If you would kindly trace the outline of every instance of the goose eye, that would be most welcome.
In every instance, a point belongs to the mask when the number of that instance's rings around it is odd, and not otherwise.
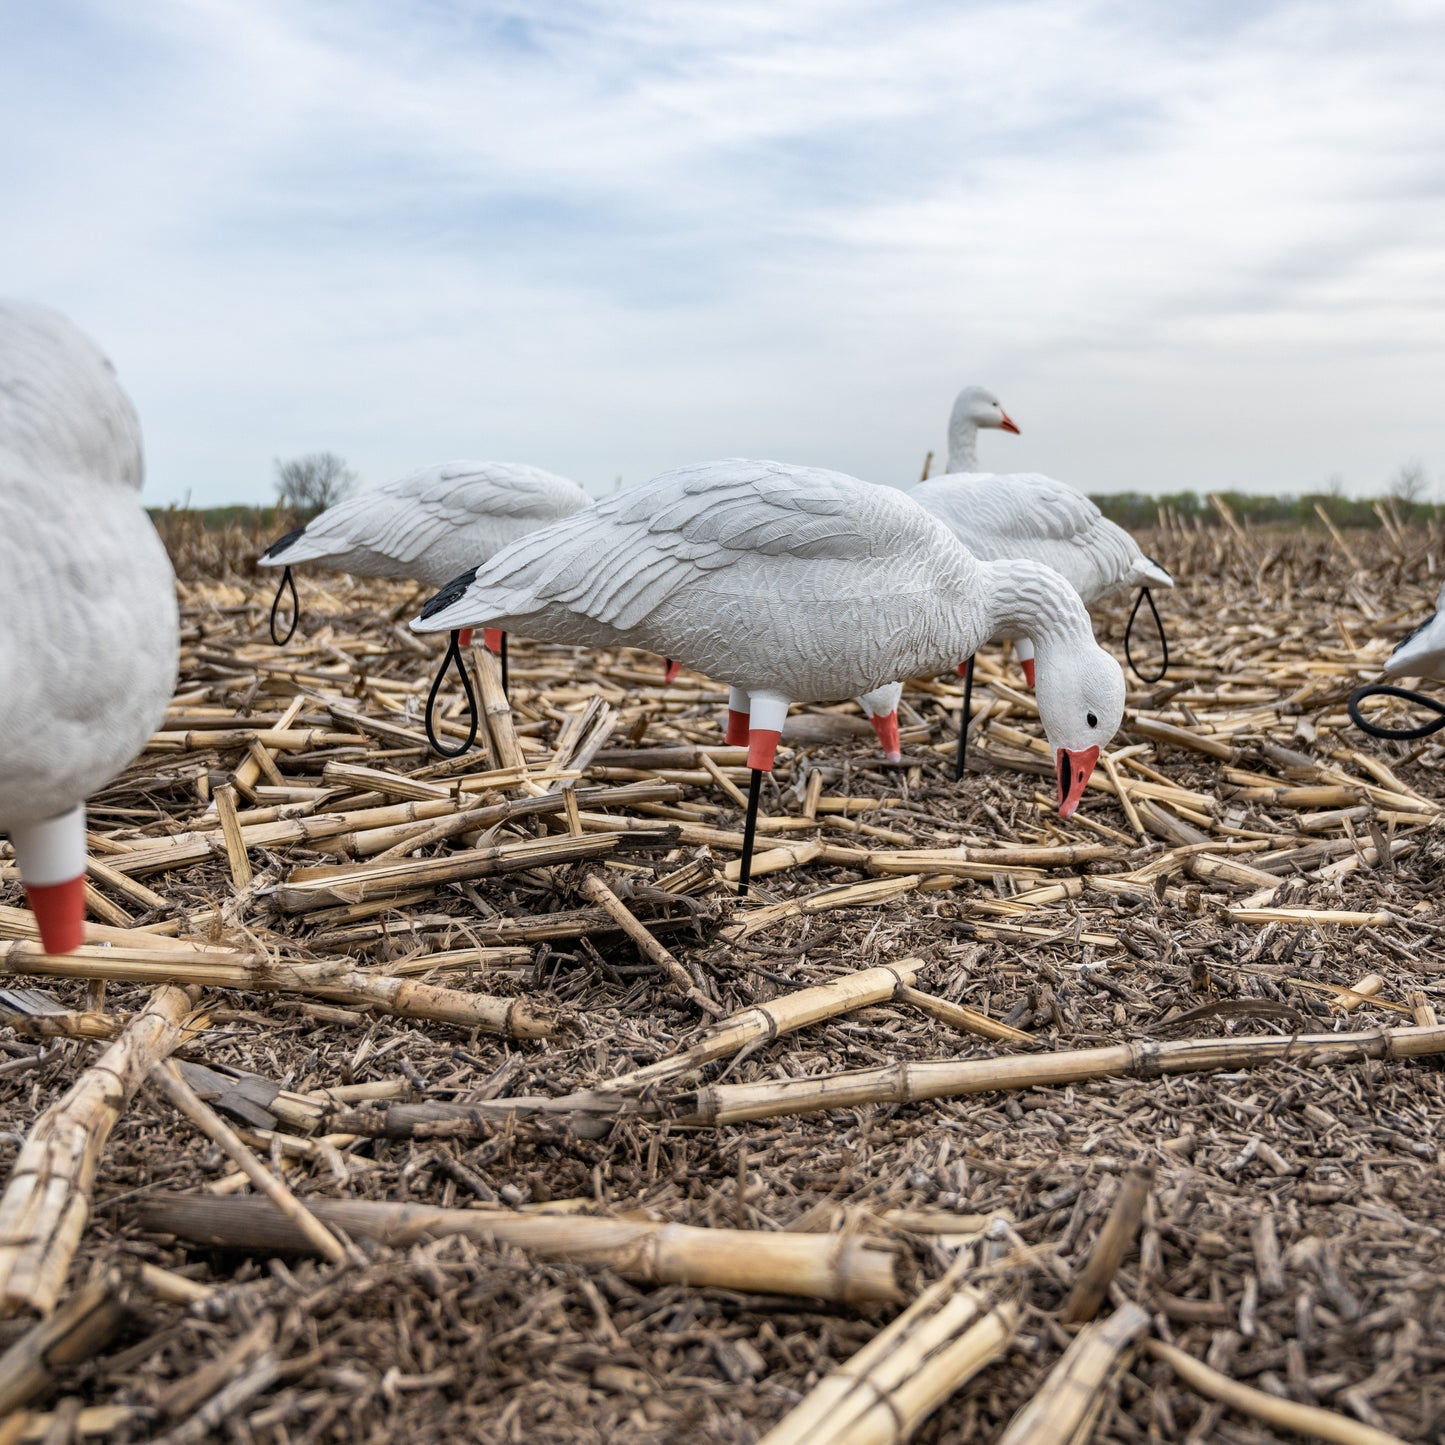
[[[1097,717],[1093,712],[1089,712],[1086,716],[1087,725],[1092,729],[1098,726]]]

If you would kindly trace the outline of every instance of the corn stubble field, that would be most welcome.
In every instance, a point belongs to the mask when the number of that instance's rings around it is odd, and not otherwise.
[[[284,651],[265,635],[271,581],[246,574],[256,539],[166,521],[184,601],[181,683],[163,734],[92,806],[91,936],[79,955],[41,960],[8,862],[0,895],[0,1109],[7,1184],[0,1207],[0,1442],[103,1437],[181,1441],[895,1441],[1062,1441],[1435,1440],[1445,1426],[1443,1091],[1441,745],[1374,743],[1350,726],[1343,701],[1432,603],[1445,562],[1445,532],[1394,525],[1372,533],[1161,528],[1141,541],[1181,582],[1161,601],[1176,663],[1160,685],[1132,683],[1126,723],[1072,821],[1061,822],[1032,698],[998,650],[979,658],[969,777],[952,783],[960,679],[918,679],[905,692],[903,765],[888,767],[852,704],[796,714],[768,791],[752,896],[734,897],[746,770],[720,737],[724,690],[690,674],[664,689],[659,658],[513,643],[510,712],[489,659],[476,658],[486,711],[480,747],[454,764],[427,756],[419,712],[440,647],[405,630],[420,595],[406,586],[302,575],[303,627]],[[1129,598],[1098,612],[1100,639],[1119,653]]]

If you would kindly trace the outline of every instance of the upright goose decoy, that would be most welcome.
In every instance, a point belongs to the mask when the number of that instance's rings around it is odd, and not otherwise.
[[[275,618],[283,590],[290,582],[290,566],[311,560],[357,576],[412,580],[438,588],[467,567],[483,562],[518,538],[591,505],[591,497],[574,482],[528,464],[456,461],[426,467],[331,507],[269,546],[258,565],[286,568],[272,611],[273,641],[288,641],[275,635]],[[456,649],[470,643],[469,633],[454,638],[427,700],[427,729],[435,751],[449,757],[465,751],[474,739],[477,709],[472,705],[472,736],[457,750],[442,749],[431,728],[432,705],[447,667],[454,657],[470,700],[470,684]],[[487,629],[487,648],[501,654],[505,678],[505,636],[501,629]]]
[[[1348,708],[1352,721],[1370,736],[1395,740],[1413,740],[1429,736],[1445,727],[1445,705],[1438,700],[1396,685],[1374,684],[1356,689],[1349,698]],[[1445,679],[1445,583],[1441,584],[1433,615],[1412,629],[1393,650],[1381,670],[1386,677]],[[1433,721],[1408,728],[1388,728],[1363,717],[1360,704],[1374,696],[1393,696],[1437,713]]]
[[[984,386],[970,383],[958,393],[951,411],[948,434],[949,448],[947,471],[951,474],[972,473],[977,471],[976,437],[979,429],[999,429],[1019,435],[1019,428],[1008,415],[998,398]]]
[[[992,392],[976,384],[965,387],[955,400],[950,419],[948,472],[913,488],[913,498],[944,521],[974,554],[993,561],[1022,556],[1046,563],[1071,581],[1087,605],[1117,592],[1152,586],[1173,588],[1173,576],[1141,550],[1130,534],[1105,518],[1096,505],[1072,487],[1038,473],[996,474],[976,471],[976,436],[979,428],[996,428],[1019,434],[1019,430]],[[1034,685],[1032,651],[1027,637],[1013,640],[1030,686]]]
[[[911,489],[913,499],[940,519],[972,553],[989,561],[1025,558],[1044,563],[1067,578],[1087,605],[1118,591],[1141,588],[1130,619],[1124,647],[1132,667],[1128,638],[1140,605],[1147,600],[1164,644],[1163,669],[1168,667],[1168,646],[1148,587],[1174,587],[1171,574],[1145,555],[1127,532],[1105,518],[1093,502],[1067,485],[1037,473],[997,474],[976,472],[977,430],[991,427],[1019,434],[1019,429],[992,391],[975,383],[960,390],[950,415],[948,472]],[[1004,631],[991,641],[1011,640],[1029,686],[1035,686],[1035,648],[1026,632]],[[963,776],[972,680],[972,655],[958,666],[965,679],[965,704],[959,735],[955,776]]]
[[[939,522],[902,493],[830,471],[769,461],[731,459],[676,469],[512,544],[483,565],[459,576],[428,602],[412,626],[422,632],[483,625],[511,628],[553,643],[642,647],[730,684],[728,742],[747,745],[751,773],[740,890],[745,892],[762,774],[770,769],[789,705],[868,694],[893,678],[944,669],[1001,630],[1027,630],[1046,665],[1038,691],[1039,712],[1056,757],[1060,813],[1073,814],[1098,757],[1123,718],[1124,686],[1119,666],[1094,640],[1087,613],[1072,586],[1045,566],[1025,561],[980,562]]]
[[[104,354],[64,316],[36,305],[0,300],[0,611],[5,623],[0,649],[0,832],[7,833],[46,952],[65,953],[83,942],[86,851],[84,800],[130,764],[163,719],[177,676],[178,616],[173,569],[138,496],[144,474],[137,415]]]

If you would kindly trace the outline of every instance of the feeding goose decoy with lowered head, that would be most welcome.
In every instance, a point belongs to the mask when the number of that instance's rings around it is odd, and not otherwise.
[[[38,305],[0,300],[0,609],[5,619],[0,663],[0,831],[8,835],[46,952],[65,953],[83,942],[87,856],[84,800],[128,766],[163,720],[178,673],[178,615],[173,569],[138,496],[144,473],[137,417],[106,356],[64,316]]]
[[[728,741],[746,743],[751,774],[740,890],[745,892],[762,775],[770,770],[789,704],[864,695],[899,677],[945,669],[1003,628],[1027,628],[1047,666],[1038,689],[1039,712],[1055,756],[1061,814],[1074,812],[1101,750],[1122,721],[1125,685],[1118,664],[1095,642],[1086,610],[1072,586],[1047,567],[1023,560],[1000,564],[976,560],[941,523],[902,493],[831,471],[776,462],[733,459],[675,469],[518,541],[456,579],[428,602],[412,626],[424,632],[483,625],[506,627],[552,643],[642,647],[729,684]]]

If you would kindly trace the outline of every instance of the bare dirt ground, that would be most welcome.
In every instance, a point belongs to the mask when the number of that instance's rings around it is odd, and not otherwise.
[[[510,701],[463,764],[439,764],[420,745],[420,708],[438,651],[396,625],[415,611],[412,588],[302,575],[302,629],[283,651],[266,638],[266,583],[235,575],[185,581],[182,682],[164,734],[92,807],[94,942],[58,977],[28,943],[0,941],[8,989],[0,1022],[1,1322],[0,1441],[71,1438],[260,1441],[756,1441],[955,1261],[1006,1327],[979,1365],[917,1429],[921,1442],[993,1441],[1042,1387],[1076,1330],[1082,1276],[1102,1314],[1141,1304],[1148,1328],[1086,1387],[1094,1441],[1285,1441],[1259,1402],[1325,1407],[1352,1441],[1445,1435],[1445,1207],[1440,1189],[1445,1098],[1439,1059],[1391,1042],[1433,1022],[1445,978],[1441,745],[1372,742],[1348,723],[1343,700],[1435,601],[1445,536],[1391,528],[1350,536],[1162,530],[1142,540],[1181,582],[1160,600],[1175,664],[1162,684],[1131,683],[1129,716],[1075,819],[1062,824],[1030,694],[1001,655],[980,657],[969,776],[952,782],[959,679],[908,686],[902,766],[887,766],[853,706],[809,709],[764,796],[767,853],[746,903],[730,887],[746,772],[721,743],[722,690],[692,675],[662,688],[660,659],[512,644]],[[517,1245],[498,1227],[381,1243],[353,1225],[341,1263],[255,1241],[223,1208],[261,1196],[145,1071],[171,1049],[187,1080],[307,1206],[337,1199],[472,1210],[485,1222],[552,1219],[557,1238]],[[880,1000],[732,1046],[717,1060],[629,1091],[597,1086],[690,1047],[711,1018],[893,966]],[[133,1051],[107,1079],[118,1117],[82,1100],[59,1134],[41,1120],[118,1033]],[[707,1242],[590,1244],[583,1232],[598,1217],[747,1232]],[[788,1233],[820,1236],[830,1258],[807,1279],[763,1264],[747,1241]],[[1162,1342],[1255,1391],[1242,1408],[1213,1401],[1175,1372]],[[1016,1071],[931,1093],[921,1061],[995,1060]],[[1055,1052],[1111,1048],[1111,1073],[1049,1082]],[[32,1360],[36,1315],[58,1302],[83,1324]],[[6,865],[0,939],[23,939],[22,895]],[[1130,597],[1096,610],[1100,638],[1119,653]],[[1353,1059],[1286,1042],[1303,1035],[1361,1036]],[[624,908],[668,951],[661,966],[616,926]],[[137,1043],[136,1016],[149,999],[181,1020]],[[552,775],[582,760],[575,810]],[[826,1092],[847,1071],[874,1071],[846,1097]],[[15,1159],[38,1125],[44,1158]],[[1119,1257],[1097,1247],[1112,1213]]]

